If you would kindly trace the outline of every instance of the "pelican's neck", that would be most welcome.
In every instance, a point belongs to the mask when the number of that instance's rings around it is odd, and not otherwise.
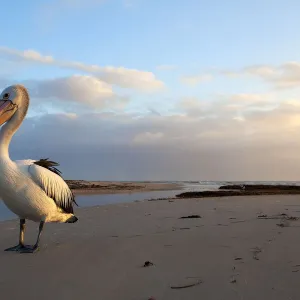
[[[26,115],[27,111],[28,104],[26,102],[26,105],[22,107],[21,105],[16,112],[10,120],[1,128],[0,135],[0,161],[5,161],[10,160],[9,153],[9,146],[12,138],[22,123]]]

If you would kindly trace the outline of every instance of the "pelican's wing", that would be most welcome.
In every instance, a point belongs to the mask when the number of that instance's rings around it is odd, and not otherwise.
[[[46,159],[42,159],[38,161],[31,160],[21,161],[15,161],[19,165],[28,166],[28,171],[35,183],[39,185],[42,188],[49,198],[53,199],[57,206],[67,213],[73,213],[73,206],[74,202],[77,205],[75,198],[71,190],[67,184],[60,175],[61,172],[54,167],[59,165],[57,163],[49,161]]]

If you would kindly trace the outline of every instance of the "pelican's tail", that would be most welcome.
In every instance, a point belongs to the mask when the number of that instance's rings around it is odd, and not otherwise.
[[[78,218],[77,217],[73,215],[74,216],[72,216],[65,221],[65,223],[74,223],[78,221]]]

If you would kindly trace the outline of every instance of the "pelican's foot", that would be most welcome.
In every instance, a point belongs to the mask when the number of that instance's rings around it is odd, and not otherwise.
[[[35,245],[33,246],[27,246],[23,248],[20,249],[19,253],[34,253],[38,251],[39,249],[39,247]]]
[[[10,251],[21,252],[19,251],[25,248],[26,248],[28,247],[22,244],[18,244],[18,245],[5,249],[4,251]]]
[[[22,253],[33,253],[37,251],[39,249],[38,246],[32,246],[19,244],[19,245],[5,249],[4,251],[12,251]]]

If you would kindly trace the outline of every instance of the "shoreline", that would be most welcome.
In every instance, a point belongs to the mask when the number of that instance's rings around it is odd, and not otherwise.
[[[101,195],[116,194],[129,194],[156,191],[179,191],[184,190],[185,185],[184,182],[180,183],[157,182],[149,181],[143,181],[139,182],[131,181],[96,181],[74,180],[66,180],[66,182],[75,195],[93,195],[97,194]],[[295,195],[300,194],[300,186],[295,185],[273,184],[252,184],[242,185],[232,184],[232,185],[219,186],[218,190],[186,191],[179,193],[175,196],[176,199],[181,198],[196,198],[219,197],[267,195]]]
[[[140,194],[138,199],[129,199],[115,202],[112,198],[112,204],[107,199],[105,203],[95,203],[92,205],[87,205],[87,207],[98,207],[108,205],[117,205],[121,203],[144,202],[166,201],[173,202],[177,200],[202,199],[211,198],[209,199],[245,197],[260,196],[276,196],[300,195],[300,186],[278,185],[234,185],[220,186],[219,190],[205,191],[185,191],[185,183],[149,182],[145,181],[141,182],[93,181],[73,180],[68,180],[68,181],[75,196],[104,196],[122,195],[130,197],[134,197],[134,194]],[[0,222],[13,220],[17,217],[14,215],[8,217],[5,214],[1,217]],[[165,196],[155,194],[151,195],[151,192],[165,192]],[[86,207],[84,199],[80,206],[80,210]],[[166,193],[170,190],[170,194]]]
[[[66,182],[72,191],[75,195],[94,194],[124,194],[133,193],[148,192],[155,191],[182,190],[184,186],[183,184],[175,183],[154,182],[146,181],[142,182],[126,181],[128,182],[108,181],[95,181],[73,180],[66,180]]]

